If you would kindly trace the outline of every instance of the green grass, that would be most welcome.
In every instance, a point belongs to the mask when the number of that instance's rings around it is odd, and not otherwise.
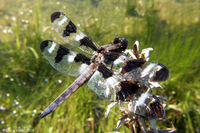
[[[168,98],[166,110],[166,117],[173,122],[179,132],[199,132],[200,122],[200,93],[200,70],[200,49],[199,45],[200,39],[200,2],[196,1],[190,2],[186,0],[184,2],[176,1],[161,1],[155,0],[138,2],[133,0],[122,1],[118,0],[110,1],[102,0],[72,1],[68,0],[63,2],[40,0],[31,2],[31,1],[18,0],[17,2],[7,1],[1,2],[0,7],[0,32],[0,50],[0,62],[1,66],[0,73],[1,77],[0,82],[0,131],[16,131],[55,132],[108,132],[117,131],[115,128],[119,116],[121,116],[119,109],[115,106],[112,110],[108,118],[103,117],[108,103],[102,100],[85,85],[74,94],[55,111],[44,119],[40,120],[37,119],[37,114],[44,110],[56,97],[72,83],[76,79],[60,73],[53,69],[48,62],[42,55],[39,49],[39,44],[42,40],[51,39],[63,43],[51,28],[50,18],[50,14],[56,11],[61,11],[67,14],[75,24],[80,24],[80,28],[95,40],[100,45],[105,44],[113,40],[114,37],[119,36],[126,37],[129,42],[129,49],[137,39],[140,43],[140,49],[149,47],[153,47],[154,51],[150,53],[150,61],[165,64],[170,70],[171,74],[170,79],[162,84],[163,90],[154,89],[154,93]],[[158,127],[163,128],[170,127],[166,122],[158,121]],[[123,126],[118,130],[121,132],[126,132],[130,131]],[[62,83],[57,82],[62,79]]]

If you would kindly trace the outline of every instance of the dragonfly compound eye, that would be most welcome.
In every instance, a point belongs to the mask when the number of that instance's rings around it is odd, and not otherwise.
[[[121,48],[123,51],[126,50],[128,43],[128,42],[125,38],[121,38],[121,44],[122,44]]]

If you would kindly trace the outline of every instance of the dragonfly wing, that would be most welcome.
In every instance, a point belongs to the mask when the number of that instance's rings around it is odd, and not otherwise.
[[[60,12],[56,12],[51,15],[51,20],[53,27],[61,39],[71,45],[75,48],[79,48],[81,50],[90,54],[92,54],[97,50],[98,46],[95,42],[77,27],[64,13]]]
[[[50,40],[47,40],[40,43],[40,49],[45,58],[47,59],[54,68],[60,72],[67,74],[71,76],[78,76],[87,68],[90,63],[90,58],[87,57],[81,54],[77,54],[76,52],[71,51],[67,48],[57,43]]]
[[[125,80],[122,80],[122,77],[119,75],[115,74],[110,77],[106,79],[102,77],[101,73],[98,71],[95,72],[95,73],[88,82],[88,86],[98,95],[102,98],[106,100],[108,102],[116,102],[123,101],[121,102],[128,101],[131,96],[132,96],[138,91],[139,87],[138,85]]]
[[[127,61],[123,68],[122,67],[121,73],[125,74],[124,75],[123,79],[131,79],[137,82],[141,82],[147,84],[149,83],[147,82],[159,82],[164,81],[168,79],[170,74],[169,69],[164,65],[159,63],[155,63],[149,62],[138,60],[132,59],[134,60],[131,60]]]
[[[115,96],[116,84],[117,84],[119,79],[117,77],[113,76],[112,76],[108,78],[103,78],[102,74],[98,71],[96,71],[93,76],[92,76],[88,82],[88,85],[90,89],[94,91],[97,95],[109,102],[111,101],[115,101]]]

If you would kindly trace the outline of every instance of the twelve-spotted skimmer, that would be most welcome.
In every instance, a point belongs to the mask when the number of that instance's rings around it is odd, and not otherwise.
[[[44,117],[53,111],[62,103],[84,84],[88,81],[88,85],[94,92],[108,101],[126,101],[139,87],[136,82],[142,82],[150,88],[148,81],[156,82],[163,81],[167,79],[169,75],[169,71],[164,65],[155,63],[148,62],[140,59],[129,58],[125,52],[128,42],[125,38],[118,37],[114,38],[114,41],[102,46],[98,46],[92,39],[85,34],[77,27],[74,24],[64,13],[56,12],[51,15],[51,20],[53,27],[59,36],[64,41],[69,44],[67,48],[57,43],[50,40],[47,40],[40,43],[40,49],[45,57],[50,63],[54,68],[63,73],[68,74],[72,76],[79,76],[67,89],[46,108],[41,114],[38,118],[42,118]],[[124,66],[120,67],[120,63]]]

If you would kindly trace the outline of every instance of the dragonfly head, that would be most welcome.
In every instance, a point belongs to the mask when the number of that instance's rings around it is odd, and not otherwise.
[[[118,47],[119,51],[125,51],[127,47],[128,43],[128,41],[124,38],[119,37],[115,37],[113,43],[115,45]]]

